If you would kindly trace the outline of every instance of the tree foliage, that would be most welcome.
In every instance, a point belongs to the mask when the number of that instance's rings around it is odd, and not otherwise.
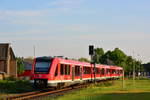
[[[18,74],[22,74],[24,71],[24,67],[23,58],[19,57],[17,59],[17,72]]]
[[[96,63],[101,64],[115,65],[123,67],[125,71],[125,73],[128,73],[133,71],[133,69],[134,67],[136,72],[141,71],[143,71],[142,62],[135,59],[131,56],[127,56],[121,49],[117,48],[116,48],[112,51],[110,51],[110,50],[105,53],[104,52],[102,48],[97,48],[95,49],[95,53],[94,57],[96,58],[94,58]]]
[[[80,58],[79,57],[78,61],[85,62],[91,62],[86,58],[82,58],[84,57]]]
[[[95,63],[98,63],[102,61],[102,56],[104,55],[104,51],[103,48],[96,48],[95,50],[94,48],[94,53],[95,51],[96,55],[94,55],[94,59]]]

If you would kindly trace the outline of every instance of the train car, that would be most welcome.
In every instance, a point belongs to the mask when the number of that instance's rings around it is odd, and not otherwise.
[[[30,80],[32,73],[32,60],[30,61],[25,60],[27,61],[23,61],[24,67],[24,72],[20,74],[18,74],[18,78],[28,80]]]
[[[36,87],[43,87],[47,86],[56,87],[61,87],[73,85],[87,82],[91,82],[95,79],[97,81],[109,79],[118,78],[122,76],[122,72],[123,70],[121,67],[105,65],[98,65],[100,64],[95,65],[95,68],[94,68],[93,64],[88,63],[84,62],[81,62],[73,60],[56,57],[37,57],[39,58],[35,58],[34,63],[32,69],[32,84],[33,82]],[[95,71],[93,70],[95,69]]]

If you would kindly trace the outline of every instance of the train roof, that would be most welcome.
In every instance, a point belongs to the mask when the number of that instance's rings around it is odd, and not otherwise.
[[[59,63],[71,64],[82,65],[87,66],[91,66],[91,64],[86,62],[82,62],[75,60],[68,59],[60,58],[54,58],[57,59],[61,62]]]
[[[86,62],[82,62],[74,60],[66,59],[61,58],[57,58],[55,59],[59,59],[61,63],[68,64],[73,64],[85,66],[91,67],[91,63]],[[110,65],[96,64],[96,67],[104,68],[117,69],[119,70],[124,69],[122,67]]]
[[[61,57],[52,57],[48,56],[44,56],[42,57],[37,57],[36,60],[50,60],[55,59],[60,61],[60,63],[67,64],[73,64],[81,66],[81,65],[84,66],[91,67],[91,63],[86,62],[82,62],[75,60],[70,59]],[[96,64],[96,67],[103,68],[117,69],[119,70],[124,69],[122,67],[110,65]],[[92,66],[93,68],[93,65]]]
[[[41,57],[37,57],[36,60],[37,61],[42,61],[40,60],[45,61],[49,61],[53,59],[53,57],[45,56]]]

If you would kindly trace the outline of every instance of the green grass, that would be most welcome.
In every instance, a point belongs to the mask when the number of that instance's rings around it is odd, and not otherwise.
[[[143,80],[135,80],[135,84],[134,85],[132,80],[125,80],[125,87],[126,88],[122,89],[122,82],[121,80],[117,80],[113,82],[105,82],[99,83],[95,85],[93,85],[85,89],[79,90],[65,95],[57,98],[52,98],[48,100],[150,100],[150,81],[149,79]]]

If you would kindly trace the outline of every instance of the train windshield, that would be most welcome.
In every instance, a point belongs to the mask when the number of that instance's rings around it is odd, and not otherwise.
[[[49,70],[51,65],[52,60],[38,59],[36,61],[35,67],[35,71],[36,73],[41,72],[45,73],[46,71],[46,73],[50,71]]]

